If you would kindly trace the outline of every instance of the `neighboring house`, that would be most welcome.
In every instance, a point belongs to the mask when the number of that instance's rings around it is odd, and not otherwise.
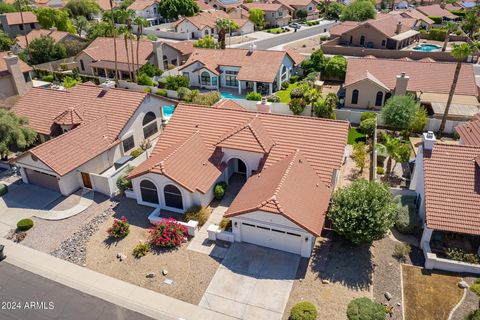
[[[433,5],[425,6],[419,6],[415,9],[427,16],[432,17],[440,17],[447,21],[452,20],[457,20],[460,18],[449,11],[445,9],[443,5],[437,4],[431,4]]]
[[[207,3],[213,7],[214,9],[221,10],[227,12],[232,9],[234,8],[238,8],[243,2],[243,0],[205,0],[205,3]]]
[[[31,74],[32,68],[16,56],[7,52],[0,52],[0,99],[2,100],[14,96],[19,95],[21,96],[26,94],[28,90],[32,85]]]
[[[72,41],[79,43],[86,43],[87,40],[76,35],[71,34],[63,31],[59,31],[55,28],[51,28],[50,30],[42,29],[37,29],[33,30],[27,35],[28,43],[31,43],[33,40],[41,38],[42,36],[46,36],[50,37],[57,43],[63,43],[67,42]],[[15,43],[15,49],[19,51],[23,51],[27,45],[26,41],[25,36],[17,36]]]
[[[214,9],[212,5],[207,1],[209,0],[195,0],[195,1],[199,7],[201,11],[205,11],[209,10]]]
[[[160,24],[161,17],[158,11],[159,4],[159,0],[135,0],[127,9],[134,11],[134,17],[140,17],[146,19],[150,26],[154,26]]]
[[[474,2],[467,2],[457,1],[459,2],[448,3],[446,4],[445,9],[449,10],[466,10],[473,9],[476,5],[476,3]]]
[[[115,73],[114,42],[112,38],[97,37],[90,45],[77,55],[75,60],[79,63],[79,73],[102,77],[113,78]],[[155,54],[155,49],[161,45],[161,41],[153,42],[149,40],[140,40],[139,45],[139,55],[137,63],[137,40],[128,41],[128,61],[127,60],[127,51],[125,46],[125,42],[123,38],[117,38],[116,42],[117,50],[117,68],[119,71],[119,79],[128,79],[129,66],[126,62],[130,62],[130,71],[135,71],[142,66],[148,63],[153,64],[161,68],[163,64],[162,57]],[[132,52],[135,59],[135,64],[132,64]],[[133,44],[133,49],[131,44]]]
[[[169,69],[169,65],[178,66],[185,64],[188,59],[192,53],[194,49],[192,41],[180,41],[178,42],[163,42],[159,48],[159,50],[158,55],[162,57],[162,64],[160,67],[165,70]]]
[[[307,12],[307,20],[319,19],[319,10],[317,9],[318,1],[314,0],[272,0],[271,3],[279,3],[285,5],[290,11],[290,15],[295,19],[299,18],[297,17],[298,11],[302,10]]]
[[[448,258],[445,251],[448,248],[456,248],[470,254],[480,254],[480,248],[477,240],[480,235],[480,119],[471,123],[466,123],[456,128],[461,137],[461,145],[437,142],[433,132],[424,133],[423,142],[418,151],[411,185],[417,194],[417,204],[420,216],[424,223],[424,228],[421,243],[425,258],[425,268],[449,271],[480,274],[480,265],[463,262],[455,261]],[[471,132],[473,127],[477,132]]]
[[[190,79],[190,85],[193,86],[207,89],[218,90],[222,88],[238,89],[238,93],[242,94],[248,91],[261,92],[267,94],[271,94],[275,91],[280,90],[281,83],[290,79],[291,75],[295,74],[298,67],[305,57],[289,50],[285,51],[261,50],[256,50],[252,47],[249,49],[228,48],[224,50],[208,49],[195,49],[186,64],[179,69],[181,73]]]
[[[399,50],[412,44],[418,40],[421,23],[419,19],[404,17],[400,15],[379,14],[377,18],[368,20],[363,22],[347,21],[343,22],[332,27],[329,31],[332,38],[340,38],[340,45],[357,46],[376,49],[386,49]]]
[[[345,106],[350,108],[371,109],[380,110],[388,98],[393,95],[400,95],[411,94],[417,98],[431,116],[441,118],[444,112],[456,67],[456,63],[436,62],[430,59],[416,61],[405,59],[398,60],[369,58],[361,58],[357,59],[349,59],[344,86],[345,92]],[[472,64],[463,64],[449,114],[449,119],[464,120],[470,119],[479,112],[478,89],[475,80],[474,70]]]
[[[154,207],[162,214],[171,212],[183,213],[193,205],[207,206],[214,198],[213,190],[217,182],[246,181],[224,216],[231,219],[235,241],[252,243],[309,257],[317,237],[321,234],[331,195],[335,187],[343,160],[349,126],[348,122],[304,117],[295,117],[270,113],[259,113],[221,107],[210,107],[180,104],[176,109],[165,130],[160,137],[149,159],[138,166],[129,174],[138,204]],[[305,131],[316,139],[305,139]]]
[[[284,5],[280,3],[264,3],[254,2],[252,3],[245,3],[241,6],[247,10],[249,10],[253,8],[262,10],[264,13],[265,20],[268,26],[273,27],[278,26],[280,27],[288,25],[292,17],[291,17],[290,13],[289,8]]]
[[[239,30],[231,30],[232,35],[241,34],[246,34],[254,32],[254,24],[249,20],[244,18],[242,19],[235,19],[225,12],[221,10],[200,11],[197,15],[190,17],[185,17],[177,21],[174,25],[175,32],[188,35],[190,39],[199,39],[207,35],[216,36],[218,35],[218,31],[216,27],[216,23],[218,19],[225,19],[230,18],[239,26]]]
[[[408,9],[404,10],[398,10],[390,11],[389,14],[398,15],[399,15],[404,18],[418,19],[417,20],[417,24],[416,22],[415,28],[429,30],[430,28],[434,23],[434,21],[419,11],[415,9]]]
[[[14,38],[19,35],[27,34],[32,30],[37,29],[41,29],[36,16],[33,12],[28,11],[22,13],[23,17],[23,24],[22,19],[20,12],[16,12],[0,14],[0,24],[2,29],[9,37]]]
[[[29,118],[29,126],[38,133],[41,144],[27,151],[16,159],[16,164],[20,169],[23,181],[58,191],[63,195],[68,195],[83,187],[95,190],[108,195],[113,195],[117,191],[115,184],[120,167],[124,170],[131,159],[130,152],[138,148],[146,140],[154,141],[160,133],[162,116],[162,106],[174,104],[171,100],[142,92],[96,86],[91,83],[85,83],[66,90],[60,90],[33,88],[15,104],[12,110],[18,115]]]

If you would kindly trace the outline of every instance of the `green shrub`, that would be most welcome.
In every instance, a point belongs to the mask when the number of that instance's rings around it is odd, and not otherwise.
[[[133,150],[130,154],[131,156],[135,158],[142,154],[145,151],[142,149],[137,149]]]
[[[257,101],[261,101],[262,97],[262,95],[260,93],[256,92],[252,92],[254,91],[250,92],[246,95],[246,100]]]
[[[117,178],[116,185],[117,187],[120,191],[123,194],[125,190],[130,189],[132,188],[132,184],[131,180],[127,179],[126,178],[126,177],[130,171],[131,172],[134,168],[134,166],[130,166],[129,164],[125,173],[126,174],[124,174]]]
[[[474,264],[479,264],[480,262],[480,256],[474,253],[468,253],[458,248],[447,248],[446,252],[445,252],[448,257],[453,260],[469,263]]]
[[[397,243],[399,244],[395,244],[395,245],[392,256],[400,261],[401,261],[405,262],[407,257],[411,252],[411,247],[409,244],[403,243]]]
[[[386,316],[385,308],[381,303],[375,302],[368,298],[364,297],[363,298],[359,298],[352,300],[349,304],[347,308],[347,316],[348,320],[385,320]]]
[[[289,108],[292,112],[295,115],[299,115],[303,112],[305,107],[306,107],[306,101],[300,98],[293,98],[289,103]]]
[[[370,137],[371,137],[374,135],[376,128],[376,119],[374,118],[369,118],[362,121],[361,122],[359,126],[358,131]]]
[[[17,222],[17,226],[18,230],[22,231],[26,231],[32,228],[34,224],[33,220],[28,218],[24,219],[22,219]]]
[[[290,93],[290,95],[291,99],[302,98],[303,98],[304,94],[305,91],[303,87],[296,87],[298,88],[294,88]]]
[[[117,238],[122,238],[128,235],[130,230],[129,229],[129,224],[127,220],[123,215],[120,219],[114,219],[114,221],[112,225],[107,231],[110,237]]]
[[[289,80],[290,83],[295,83],[299,80],[299,76],[297,75],[292,75]]]
[[[400,232],[406,234],[416,234],[421,230],[422,226],[422,220],[418,215],[414,207],[411,208],[407,205],[403,206],[399,206],[399,207],[395,224],[396,229]]]
[[[377,167],[376,169],[376,173],[380,175],[383,175],[385,171],[386,170],[382,167]]]
[[[282,82],[281,87],[282,90],[286,90],[289,86],[290,85],[290,81],[286,80],[287,81]]]
[[[203,226],[206,222],[208,218],[210,215],[211,211],[209,208],[200,206],[193,206],[190,208],[185,212],[184,221],[187,222],[190,220],[194,220],[197,221],[199,226]]]
[[[449,10],[451,13],[457,16],[461,17],[465,17],[465,16],[467,12],[467,10]]]
[[[146,87],[146,89],[145,87],[143,91],[147,93],[151,93],[151,91],[152,91],[150,87]]]
[[[153,86],[153,80],[145,73],[140,73],[138,76],[137,80],[137,84],[142,85],[149,86]]]
[[[54,76],[52,75],[46,75],[42,77],[42,80],[48,82],[53,82],[54,80]]]
[[[273,94],[274,95],[271,95],[267,96],[267,101],[270,102],[276,103],[280,102],[280,97],[277,96]]]
[[[162,75],[163,71],[161,70],[156,66],[152,64],[147,63],[140,68],[139,71],[140,74],[145,74],[149,76],[149,77],[160,76]]]
[[[147,242],[139,242],[135,247],[133,250],[133,254],[137,259],[142,257],[146,255],[150,250],[150,244]]]
[[[360,120],[361,122],[367,119],[376,118],[377,116],[378,115],[374,112],[366,111],[368,112],[363,112],[362,111]]]
[[[210,106],[214,105],[217,102],[221,99],[221,94],[217,91],[212,91],[203,93],[199,93],[198,90],[192,90],[190,96],[190,97],[186,98],[191,102],[195,104]]]
[[[474,283],[470,286],[470,290],[480,297],[480,279],[476,279]]]
[[[427,16],[434,21],[434,24],[442,24],[443,20],[443,17],[437,16]]]
[[[222,218],[222,219],[219,225],[221,229],[228,231],[232,229],[232,223],[231,219],[227,218]]]
[[[163,89],[159,89],[161,90],[157,90],[156,93],[158,95],[165,97],[167,97],[167,91]]]
[[[1,196],[5,195],[8,191],[8,186],[2,183],[0,183],[0,196]]]
[[[321,42],[322,41],[324,41],[328,40],[328,36],[323,35],[323,36],[320,37]]]
[[[455,35],[460,36],[462,33],[463,32],[459,29],[455,31]]]
[[[429,39],[432,40],[440,41],[444,41],[447,31],[448,30],[442,29],[431,28],[429,32]]]
[[[216,200],[220,200],[223,199],[226,189],[226,183],[224,182],[219,182],[221,183],[217,183],[214,188],[214,195]]]
[[[465,320],[480,320],[480,309],[473,311],[465,317]]]
[[[289,319],[292,320],[313,320],[317,319],[317,311],[315,307],[312,303],[307,301],[303,301],[296,304],[291,310]]]
[[[190,89],[185,87],[180,87],[182,88],[178,88],[177,92],[178,94],[178,98],[182,100],[186,100],[186,98],[191,96],[191,91]]]
[[[175,90],[175,91],[182,87],[189,87],[189,80],[186,76],[180,75],[173,75],[167,77],[166,80],[165,88],[168,90]]]

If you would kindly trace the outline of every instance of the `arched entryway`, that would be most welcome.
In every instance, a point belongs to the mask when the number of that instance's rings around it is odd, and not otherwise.
[[[140,184],[140,189],[142,201],[155,204],[159,204],[159,201],[157,188],[154,183],[148,180],[142,180]]]
[[[246,180],[248,177],[247,171],[247,167],[246,163],[242,160],[238,158],[232,158],[227,162],[228,168],[228,172],[227,170],[228,175],[228,179],[229,181],[235,176],[239,176]]]

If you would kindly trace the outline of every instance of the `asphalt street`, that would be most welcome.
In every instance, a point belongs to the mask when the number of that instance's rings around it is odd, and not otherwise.
[[[287,33],[281,35],[266,39],[254,41],[254,42],[258,49],[268,49],[284,44],[311,37],[325,32],[329,30],[336,22],[330,21],[322,21],[322,24],[309,28],[300,28],[297,32],[291,31]],[[248,48],[252,43],[248,43],[235,47],[240,48]]]
[[[49,320],[53,319],[70,320],[131,320],[147,320],[151,318],[130,310],[121,307],[52,281],[9,264],[4,261],[0,263],[0,319],[5,320],[17,319],[26,320]],[[162,320],[171,319],[171,318],[160,319]]]

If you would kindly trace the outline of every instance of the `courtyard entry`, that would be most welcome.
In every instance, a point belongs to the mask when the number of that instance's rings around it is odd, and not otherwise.
[[[228,161],[228,178],[229,182],[234,174],[236,174],[243,177],[245,181],[248,177],[247,172],[247,167],[243,160],[237,158],[233,158]]]

